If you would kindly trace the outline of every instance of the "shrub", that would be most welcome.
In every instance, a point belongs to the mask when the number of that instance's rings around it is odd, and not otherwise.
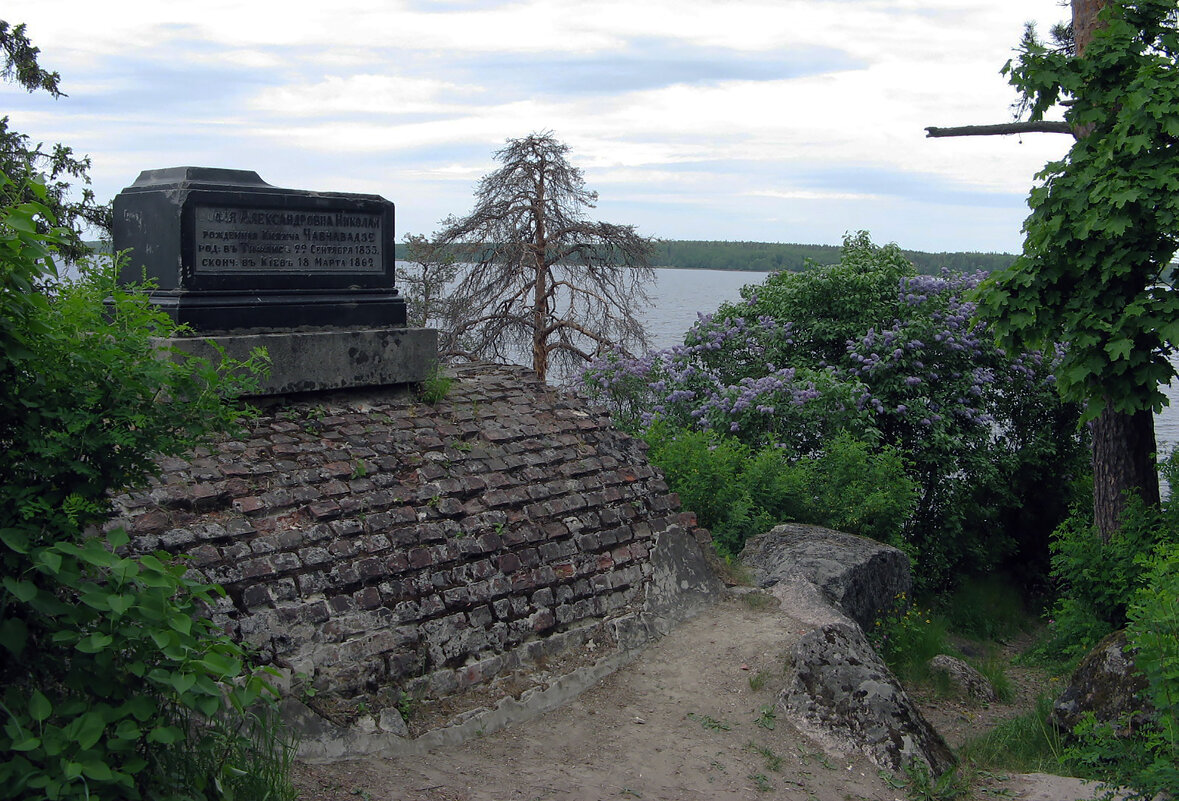
[[[1179,543],[1175,501],[1172,496],[1161,508],[1149,507],[1136,498],[1130,498],[1119,531],[1107,541],[1102,538],[1087,516],[1079,513],[1066,520],[1055,532],[1052,547],[1052,576],[1057,586],[1057,599],[1052,609],[1048,637],[1037,649],[1044,655],[1071,660],[1079,659],[1105,635],[1126,625],[1129,607],[1150,579],[1151,563],[1146,557],[1158,548]]]
[[[1135,798],[1179,797],[1179,515],[1179,501],[1173,493],[1159,508],[1147,507],[1138,498],[1130,498],[1118,531],[1106,542],[1086,517],[1076,514],[1056,531],[1053,547],[1053,576],[1058,583],[1059,597],[1053,609],[1049,639],[1039,648],[1043,654],[1071,659],[1082,657],[1106,634],[1124,626],[1136,668],[1148,679],[1143,708],[1132,710],[1121,724],[1099,723],[1090,713],[1073,732],[1074,740],[1065,751],[1066,760],[1076,769],[1115,785],[1133,789]],[[1161,463],[1164,476],[1174,485],[1179,461],[1173,453]]]
[[[937,607],[955,633],[979,640],[1006,640],[1031,627],[1035,621],[1025,610],[1019,589],[1006,577],[997,575],[967,577],[950,593],[939,600]]]
[[[830,452],[835,439],[845,435],[878,453],[895,448],[919,494],[905,525],[905,538],[915,559],[915,577],[922,588],[939,587],[963,572],[985,573],[1005,562],[1046,567],[1048,532],[1067,515],[1077,477],[1088,471],[1085,444],[1077,431],[1079,408],[1058,400],[1052,368],[1057,354],[1009,354],[994,346],[989,328],[974,319],[977,275],[919,276],[894,245],[876,247],[864,233],[846,238],[840,263],[799,273],[778,273],[742,291],[744,302],[722,305],[715,315],[702,315],[679,347],[633,359],[617,353],[594,362],[582,378],[588,394],[607,404],[623,426],[636,431],[659,420],[680,431],[715,431],[755,450],[773,445],[795,460]]]
[[[1148,684],[1149,715],[1134,709],[1122,723],[1121,732],[1112,723],[1098,723],[1090,712],[1074,730],[1075,741],[1066,751],[1066,756],[1073,764],[1100,777],[1112,787],[1132,788],[1132,798],[1179,797],[1179,543],[1166,542],[1160,544],[1150,556],[1138,560],[1144,569],[1139,587],[1127,609],[1129,643],[1134,652],[1134,664],[1146,677]]]
[[[836,437],[825,452],[792,460],[779,448],[768,446],[755,450],[734,439],[706,431],[681,431],[658,421],[645,432],[651,462],[663,469],[670,488],[678,494],[684,507],[694,511],[701,525],[711,529],[715,546],[722,555],[736,556],[747,539],[784,522],[813,523],[903,546],[901,528],[915,500],[915,487],[905,474],[899,456],[889,448],[875,454],[868,446],[845,437]]]
[[[885,662],[897,677],[908,682],[921,682],[930,679],[929,661],[939,654],[952,652],[946,622],[929,610],[918,607],[904,592],[894,598],[894,608],[882,618],[878,619],[868,634],[869,640]]]
[[[100,531],[109,507],[108,491],[143,482],[155,469],[156,455],[181,453],[209,432],[231,425],[243,412],[222,399],[252,382],[261,356],[244,365],[214,365],[178,354],[174,360],[158,358],[156,338],[173,334],[172,322],[140,293],[117,285],[117,264],[90,265],[76,281],[57,282],[52,257],[60,237],[44,204],[22,203],[0,211],[0,476],[0,645],[1,649],[0,797],[69,799],[188,798],[264,796],[248,788],[259,773],[248,717],[265,713],[271,692],[262,675],[248,666],[248,655],[202,614],[224,591],[197,581],[182,562],[163,554],[129,557],[124,530]],[[272,797],[291,797],[280,762],[289,758],[289,744],[274,732],[265,739],[280,765],[267,784]]]

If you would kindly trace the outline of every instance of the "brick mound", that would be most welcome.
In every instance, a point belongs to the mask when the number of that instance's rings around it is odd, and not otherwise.
[[[613,429],[606,414],[571,394],[548,388],[520,368],[482,365],[457,369],[449,396],[432,406],[410,393],[385,389],[299,398],[265,407],[240,435],[197,449],[186,459],[163,459],[161,476],[148,487],[116,497],[117,524],[127,527],[137,551],[165,550],[190,557],[192,567],[229,593],[212,611],[215,622],[258,649],[264,661],[283,669],[299,693],[322,715],[340,725],[405,700],[447,696],[584,643],[610,644],[618,639],[617,621],[639,613],[653,581],[652,552],[661,541],[708,540],[645,457],[645,444]]]

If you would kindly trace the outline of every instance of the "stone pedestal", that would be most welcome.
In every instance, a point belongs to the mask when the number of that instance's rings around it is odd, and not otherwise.
[[[423,382],[437,361],[437,331],[406,328],[406,304],[395,288],[394,204],[380,196],[281,189],[268,184],[252,171],[191,167],[148,170],[115,197],[113,236],[115,251],[130,251],[121,278],[128,283],[152,280],[151,301],[196,336],[170,339],[160,345],[218,360],[217,348],[242,361],[258,348],[267,350],[272,370],[258,394],[269,395]]]
[[[216,361],[220,356],[209,340],[213,340],[231,358],[244,360],[257,348],[266,349],[271,361],[270,375],[261,384],[258,395],[282,395],[295,393],[419,383],[424,380],[437,361],[437,330],[405,327],[374,329],[365,328],[222,334],[208,338],[190,337],[161,340],[161,345]]]

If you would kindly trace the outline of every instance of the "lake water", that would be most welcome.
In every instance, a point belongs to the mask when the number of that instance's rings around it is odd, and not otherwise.
[[[655,349],[663,349],[682,342],[684,333],[696,319],[698,312],[712,313],[723,302],[740,300],[740,287],[749,284],[762,282],[767,273],[736,271],[696,270],[657,268],[655,288],[650,293],[653,303],[642,316]],[[1163,388],[1172,403],[1156,416],[1156,438],[1160,451],[1167,451],[1179,444],[1179,386],[1173,384]]]

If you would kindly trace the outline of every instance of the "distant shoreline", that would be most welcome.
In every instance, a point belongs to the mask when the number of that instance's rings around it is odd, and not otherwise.
[[[703,269],[765,273],[784,270],[803,271],[814,265],[826,265],[839,263],[841,246],[782,243],[678,240],[656,241],[653,262],[664,268],[677,269]],[[935,274],[945,269],[954,272],[995,271],[1005,269],[1013,263],[1016,255],[1005,253],[950,252],[933,253],[921,251],[901,250],[920,273]],[[405,260],[406,246],[402,243],[396,246],[396,258]]]

